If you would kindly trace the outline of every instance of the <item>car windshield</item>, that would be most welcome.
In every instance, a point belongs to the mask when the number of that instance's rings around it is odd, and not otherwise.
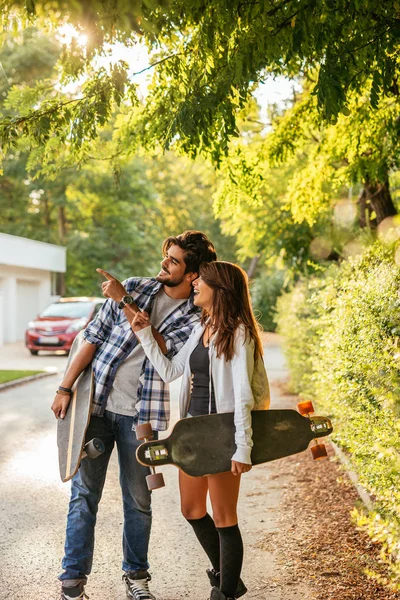
[[[88,317],[92,311],[93,305],[91,302],[80,301],[78,302],[60,302],[54,303],[50,305],[43,310],[40,315],[42,317],[52,317],[77,318]]]

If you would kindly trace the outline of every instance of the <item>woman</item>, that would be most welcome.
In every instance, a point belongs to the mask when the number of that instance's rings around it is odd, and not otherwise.
[[[179,479],[182,513],[191,525],[199,541],[212,563],[213,569],[207,571],[212,585],[211,600],[229,600],[244,594],[247,590],[240,578],[243,556],[243,546],[236,513],[241,474],[251,470],[252,431],[251,426],[251,410],[269,408],[269,386],[262,358],[262,346],[256,321],[252,311],[246,273],[239,266],[226,262],[217,261],[200,266],[200,278],[194,281],[194,303],[203,310],[200,324],[194,328],[187,343],[172,360],[168,360],[162,353],[151,332],[148,314],[138,312],[130,325],[142,344],[144,351],[164,381],[171,381],[183,375],[180,397],[180,418],[219,412],[234,412],[236,451],[232,457],[230,472],[198,478],[192,478],[179,470]],[[209,491],[213,512],[213,519],[206,511],[206,499]]]

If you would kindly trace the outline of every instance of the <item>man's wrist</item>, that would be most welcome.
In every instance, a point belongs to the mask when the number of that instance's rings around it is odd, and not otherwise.
[[[71,396],[72,394],[72,389],[67,387],[59,386],[57,389],[57,394]]]
[[[68,392],[72,392],[72,391],[71,387],[67,386],[59,385],[59,389],[62,391]]]
[[[134,300],[132,296],[128,294],[127,294],[123,296],[118,304],[118,308],[123,309],[128,305],[130,305],[129,306],[134,304]]]

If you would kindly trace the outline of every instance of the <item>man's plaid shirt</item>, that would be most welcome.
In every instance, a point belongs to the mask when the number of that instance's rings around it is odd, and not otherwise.
[[[93,415],[102,416],[106,407],[106,403],[116,375],[117,369],[139,343],[128,322],[123,310],[119,309],[115,301],[108,299],[103,305],[96,317],[87,327],[83,335],[85,341],[99,346],[95,354],[92,365],[94,373],[95,385]],[[149,361],[145,356],[137,392],[137,402],[135,408],[134,425],[150,422],[154,430],[161,431],[168,428],[170,412],[170,398],[168,385],[163,382]],[[193,303],[193,295],[183,302],[164,319],[158,330],[163,336],[168,350],[168,357],[175,355],[186,342],[194,326],[200,320],[200,311]],[[132,295],[139,308],[146,311],[151,315],[151,311],[155,297],[163,285],[156,280],[147,278],[128,278],[123,284],[128,294]],[[134,389],[131,396],[135,396]]]

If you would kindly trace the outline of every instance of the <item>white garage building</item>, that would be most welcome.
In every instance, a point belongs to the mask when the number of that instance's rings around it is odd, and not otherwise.
[[[17,341],[23,340],[27,324],[31,320],[48,304],[52,301],[59,298],[61,291],[59,286],[60,278],[59,274],[66,272],[66,248],[51,244],[36,241],[16,236],[0,233],[0,345]]]

